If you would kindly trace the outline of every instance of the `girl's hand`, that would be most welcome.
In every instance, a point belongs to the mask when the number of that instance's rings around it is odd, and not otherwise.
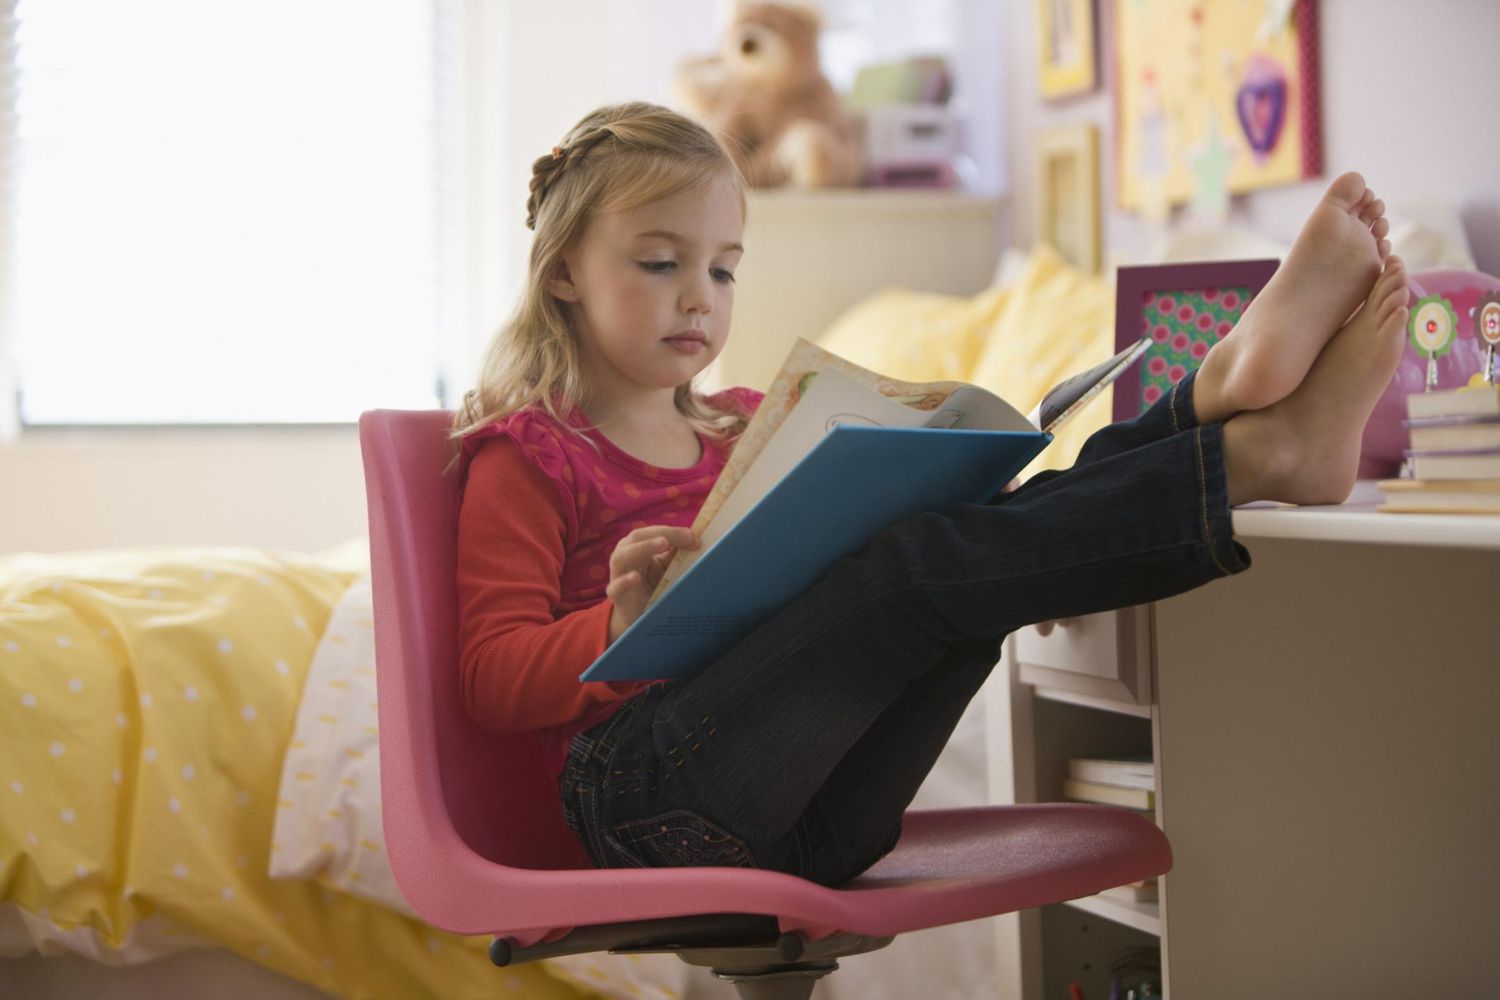
[[[696,549],[700,543],[689,528],[662,525],[634,529],[620,540],[610,557],[610,579],[605,593],[614,605],[609,624],[608,638],[611,643],[644,612],[653,591],[677,549]]]

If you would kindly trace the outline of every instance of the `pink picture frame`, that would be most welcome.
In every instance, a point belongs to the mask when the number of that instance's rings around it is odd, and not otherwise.
[[[1138,341],[1144,334],[1154,341],[1139,361],[1117,379],[1114,387],[1113,420],[1127,420],[1143,413],[1189,371],[1196,369],[1213,343],[1231,330],[1255,295],[1264,287],[1280,263],[1275,259],[1247,260],[1122,267],[1117,271],[1115,341],[1117,352]]]

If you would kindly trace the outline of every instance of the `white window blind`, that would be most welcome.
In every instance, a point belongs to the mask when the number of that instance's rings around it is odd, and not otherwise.
[[[13,404],[17,379],[14,342],[16,178],[16,150],[17,146],[16,103],[17,88],[15,50],[16,0],[0,0],[0,444],[11,440],[18,430],[18,415]]]
[[[444,317],[453,311],[440,300],[442,228],[443,155],[437,123],[444,119],[440,46],[435,43],[434,0],[130,0],[19,0],[14,30],[20,81],[14,339],[21,419],[26,424],[295,423],[353,421],[364,408],[436,406]]]

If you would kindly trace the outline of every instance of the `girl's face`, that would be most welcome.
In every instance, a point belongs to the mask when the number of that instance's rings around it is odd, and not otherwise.
[[[630,209],[597,213],[588,223],[581,238],[564,254],[564,271],[548,280],[548,291],[568,304],[578,338],[584,375],[595,398],[637,395],[643,390],[675,389],[706,368],[722,350],[729,330],[736,268],[741,258],[744,220],[738,189],[728,176],[719,176],[700,185]]]

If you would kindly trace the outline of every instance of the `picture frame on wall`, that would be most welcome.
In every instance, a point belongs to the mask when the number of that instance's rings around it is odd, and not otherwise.
[[[1153,340],[1143,356],[1114,383],[1113,420],[1129,420],[1146,411],[1189,372],[1198,368],[1210,347],[1229,332],[1280,265],[1276,258],[1120,267],[1117,272],[1115,338],[1116,350],[1122,350],[1146,336]]]
[[[1098,83],[1096,36],[1093,0],[1036,0],[1037,43],[1040,93],[1045,98],[1059,98],[1093,91]]]
[[[1210,202],[1272,186],[1294,184],[1321,175],[1323,168],[1319,7],[1317,0],[1285,0],[1263,3],[1205,3],[1200,0],[1112,0],[1110,10],[1111,78],[1116,199],[1121,209],[1142,210],[1158,202],[1180,205],[1201,200]]]
[[[1039,239],[1051,245],[1071,264],[1089,273],[1097,272],[1100,262],[1100,201],[1098,128],[1090,123],[1044,130],[1040,135],[1038,145],[1038,165],[1037,234]]]

